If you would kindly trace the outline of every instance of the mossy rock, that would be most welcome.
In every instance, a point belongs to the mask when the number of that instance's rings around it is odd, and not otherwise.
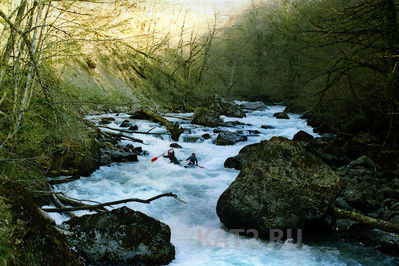
[[[223,120],[220,118],[218,113],[214,111],[207,108],[201,107],[195,109],[194,116],[192,122],[192,124],[196,124],[204,126],[212,127],[216,127],[222,124],[223,124]]]
[[[318,158],[307,152],[301,144],[282,137],[274,137],[269,141],[262,141],[251,154],[237,178],[220,197],[217,204],[217,213],[222,223],[229,228],[256,229],[262,237],[268,237],[270,230],[275,228],[282,229],[295,229],[304,228],[305,222],[315,221],[323,217],[327,212],[328,207],[335,201],[341,189],[342,184],[340,179],[333,170]]]

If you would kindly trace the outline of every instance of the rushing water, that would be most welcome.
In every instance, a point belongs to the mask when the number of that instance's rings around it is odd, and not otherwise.
[[[393,264],[393,259],[373,250],[339,241],[300,245],[289,243],[279,244],[233,235],[224,229],[216,213],[216,204],[220,195],[238,175],[239,171],[222,167],[226,158],[236,155],[240,149],[246,145],[269,139],[273,136],[284,136],[290,138],[299,130],[303,130],[314,135],[313,130],[298,115],[290,114],[290,120],[277,120],[272,115],[283,110],[283,106],[272,106],[265,110],[249,112],[246,118],[229,118],[223,117],[225,121],[239,121],[250,125],[224,129],[232,131],[239,130],[259,130],[261,135],[249,137],[248,142],[241,142],[233,146],[218,146],[214,144],[217,134],[213,133],[213,129],[192,125],[186,120],[170,118],[171,121],[179,121],[184,128],[190,129],[191,133],[181,135],[179,143],[184,149],[175,149],[177,159],[185,159],[194,151],[199,160],[199,164],[206,168],[187,169],[170,163],[168,159],[160,158],[152,164],[150,159],[167,151],[171,142],[168,136],[138,135],[134,136],[143,139],[146,145],[141,146],[149,152],[149,156],[139,158],[139,162],[114,164],[102,167],[90,176],[71,183],[56,186],[55,190],[64,191],[69,197],[104,202],[128,198],[148,198],[163,193],[172,192],[188,203],[182,203],[172,198],[165,198],[157,200],[148,205],[137,203],[129,203],[125,205],[155,218],[169,225],[172,233],[172,242],[176,248],[176,258],[171,265],[376,265]],[[133,120],[141,132],[157,127],[150,132],[163,132],[167,130],[155,123],[141,120]],[[211,139],[194,143],[184,142],[184,136],[200,136],[206,133],[211,134]],[[117,128],[122,121],[129,117],[124,114],[107,114],[100,117],[112,116],[117,120],[108,126]],[[58,224],[67,218],[57,214],[51,214]],[[173,114],[182,118],[192,116],[192,114]],[[261,129],[261,125],[271,125],[274,129]],[[99,116],[93,116],[88,118],[98,122]],[[79,216],[88,212],[80,211]],[[128,144],[129,140],[121,143]]]

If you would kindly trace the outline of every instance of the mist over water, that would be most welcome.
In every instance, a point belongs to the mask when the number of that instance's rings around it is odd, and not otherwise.
[[[278,120],[273,117],[274,113],[283,111],[284,106],[272,106],[265,110],[249,112],[246,118],[229,118],[223,117],[225,121],[239,121],[250,125],[225,128],[223,130],[236,131],[258,130],[262,133],[258,136],[250,136],[246,142],[240,142],[233,146],[216,146],[214,142],[218,134],[213,133],[213,129],[190,124],[187,120],[168,118],[172,121],[179,121],[183,127],[192,131],[181,135],[179,144],[184,149],[175,149],[176,157],[182,161],[195,152],[202,168],[187,168],[169,163],[169,159],[161,158],[151,164],[151,158],[166,152],[172,142],[168,136],[142,135],[134,134],[134,136],[143,140],[147,145],[131,144],[138,146],[149,152],[149,156],[139,156],[139,162],[114,164],[102,167],[89,177],[73,182],[55,186],[55,191],[61,191],[73,198],[105,202],[129,198],[149,198],[162,193],[173,192],[188,204],[182,203],[172,198],[162,198],[149,204],[131,203],[115,206],[114,208],[125,206],[144,213],[169,225],[171,229],[172,241],[176,248],[176,258],[170,265],[364,265],[389,264],[393,261],[391,257],[383,255],[376,251],[359,246],[353,246],[342,241],[300,245],[289,242],[278,244],[235,235],[225,230],[216,213],[216,204],[219,197],[237,176],[240,171],[224,168],[223,164],[228,157],[235,156],[243,146],[269,139],[273,136],[284,136],[291,139],[297,131],[303,130],[315,136],[312,129],[298,115],[290,114],[290,120]],[[151,132],[166,132],[166,129],[153,122],[139,120],[132,120],[138,126],[140,131],[147,131],[156,126]],[[113,116],[116,120],[108,126],[118,128],[120,123],[129,118],[127,114],[106,114],[99,117]],[[201,139],[195,143],[183,142],[186,136],[200,136],[208,132],[213,137],[208,140]],[[57,214],[50,214],[59,225],[68,218]],[[184,118],[194,115],[190,114],[172,114]],[[261,129],[261,125],[271,125],[274,129]],[[89,119],[98,122],[98,117],[92,115]],[[82,211],[75,214],[82,215],[89,212]],[[128,144],[130,141],[122,141],[121,144]]]

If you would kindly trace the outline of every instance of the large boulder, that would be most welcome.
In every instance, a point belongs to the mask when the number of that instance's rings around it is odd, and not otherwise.
[[[87,260],[91,264],[114,265],[124,265],[128,264],[139,265],[151,265],[168,264],[175,258],[175,248],[170,242],[170,228],[166,225],[140,212],[134,211],[126,207],[122,207],[108,212],[73,218],[60,226],[68,232],[66,236],[69,244],[77,249]]]
[[[240,106],[241,108],[251,110],[262,110],[267,109],[267,108],[266,104],[260,101],[256,101],[258,102],[249,102],[241,103]]]
[[[192,124],[196,124],[204,126],[212,127],[216,127],[222,124],[223,124],[223,120],[220,117],[218,113],[214,111],[207,108],[200,107],[195,109],[194,116],[192,122]]]
[[[241,118],[246,116],[244,111],[236,104],[232,102],[225,99],[217,94],[214,94],[209,96],[205,98],[201,105],[203,107],[210,109],[214,111],[218,114],[221,115],[225,115],[229,117],[239,117]]]
[[[247,137],[242,134],[236,132],[224,131],[225,132],[221,132],[217,137],[216,141],[216,145],[225,146],[229,145],[233,145],[241,141],[247,141]]]
[[[220,197],[217,204],[217,213],[222,223],[229,228],[256,229],[261,237],[268,237],[270,229],[277,228],[282,230],[287,229],[303,228],[305,223],[321,218],[325,215],[330,204],[334,202],[341,189],[341,179],[324,162],[306,151],[300,143],[289,140],[283,137],[274,137],[269,141],[262,141],[250,157],[236,179]]]

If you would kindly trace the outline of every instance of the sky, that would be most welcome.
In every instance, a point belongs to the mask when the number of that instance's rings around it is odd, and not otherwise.
[[[196,10],[204,9],[211,13],[215,10],[218,12],[222,13],[231,11],[231,9],[235,9],[235,11],[237,11],[244,8],[250,4],[252,0],[172,0],[181,3],[182,3],[193,11]]]

